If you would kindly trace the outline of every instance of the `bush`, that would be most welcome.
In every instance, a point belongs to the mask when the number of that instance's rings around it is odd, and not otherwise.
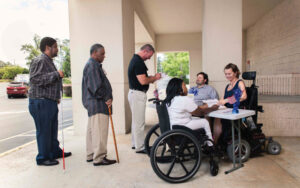
[[[71,84],[71,78],[63,78],[63,84]]]
[[[23,68],[19,66],[7,66],[0,68],[0,78],[3,79],[14,79],[17,74],[24,74],[29,73],[29,70],[25,68]]]

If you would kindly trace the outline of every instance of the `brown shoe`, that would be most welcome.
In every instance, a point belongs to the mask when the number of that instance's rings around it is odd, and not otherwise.
[[[94,166],[108,165],[110,165],[116,163],[116,161],[114,160],[107,160],[105,157],[101,162],[97,163],[93,163]]]

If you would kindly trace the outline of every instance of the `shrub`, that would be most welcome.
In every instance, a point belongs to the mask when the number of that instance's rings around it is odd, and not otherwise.
[[[0,78],[3,79],[14,79],[17,74],[24,74],[29,73],[29,70],[25,68],[23,68],[19,66],[7,66],[0,68]]]

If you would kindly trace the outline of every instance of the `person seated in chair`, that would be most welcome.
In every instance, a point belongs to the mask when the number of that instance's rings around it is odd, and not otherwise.
[[[241,93],[240,102],[240,108],[244,106],[244,102],[247,98],[247,94],[246,91],[245,84],[243,80],[239,79],[240,73],[240,71],[236,64],[230,63],[225,66],[224,71],[226,79],[230,82],[226,87],[225,90],[224,97],[218,102],[222,105],[224,105],[228,108],[233,108],[233,105],[236,101],[234,95],[234,93],[236,89],[240,89]],[[229,120],[222,120],[222,126],[218,127],[213,130],[217,130],[216,134],[219,135],[223,132],[223,137],[228,137],[230,133],[230,129],[231,125]]]
[[[203,105],[203,100],[206,100],[215,99],[219,100],[219,96],[215,88],[209,85],[208,86],[209,80],[208,75],[204,72],[200,72],[197,74],[196,85],[197,86],[192,87],[189,89],[189,93],[194,94],[194,102],[199,106]]]
[[[197,75],[196,84],[198,85],[189,89],[189,92],[190,94],[194,94],[194,102],[199,106],[200,106],[204,104],[203,101],[206,100],[211,100],[215,99],[219,100],[219,96],[215,88],[209,85],[209,80],[208,75],[204,72],[199,72]],[[205,118],[208,120],[211,127],[211,130],[213,130],[213,137],[216,143],[219,137],[219,130],[221,126],[222,128],[221,121],[219,118],[211,118],[207,116]]]
[[[196,105],[192,98],[187,96],[187,89],[185,84],[183,80],[178,78],[174,78],[169,81],[167,86],[166,93],[166,97],[164,102],[167,106],[170,121],[171,129],[173,125],[180,125],[185,126],[193,130],[203,128],[205,131],[209,139],[213,141],[212,135],[208,121],[204,118],[198,118],[210,112],[218,109],[219,105],[214,105],[210,108],[205,104],[201,106]],[[209,146],[213,145],[210,141],[206,144]],[[193,116],[197,116],[199,117],[191,117]]]

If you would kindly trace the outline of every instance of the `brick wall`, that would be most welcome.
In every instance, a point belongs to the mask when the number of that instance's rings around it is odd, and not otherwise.
[[[254,70],[257,71],[258,75],[270,75],[285,74],[300,73],[300,0],[285,0],[264,16],[254,25],[248,28],[246,32],[246,60],[250,60],[250,70]]]

